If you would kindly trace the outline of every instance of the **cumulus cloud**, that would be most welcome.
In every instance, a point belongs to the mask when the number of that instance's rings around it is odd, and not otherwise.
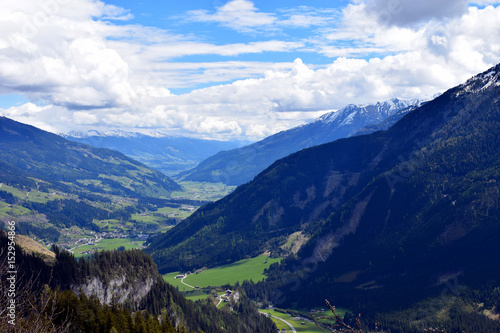
[[[12,107],[5,109],[0,109],[0,115],[14,119],[20,122],[26,123],[50,132],[56,133],[58,132],[62,122],[67,122],[71,120],[67,117],[72,115],[62,108],[55,108],[51,106],[38,106],[32,103],[26,103],[20,106]]]
[[[74,123],[78,124],[79,125],[93,125],[98,124],[99,120],[97,116],[95,114],[88,112],[82,111],[78,111],[73,113],[73,117]]]
[[[106,5],[100,2],[91,2],[83,0],[75,0],[70,3],[65,0],[36,1],[31,0],[24,0],[10,3],[2,7],[2,33],[0,38],[5,46],[2,50],[3,56],[0,60],[0,91],[10,91],[23,92],[34,100],[40,100],[59,105],[83,107],[128,106],[134,97],[133,89],[128,82],[129,70],[128,65],[116,51],[106,45],[106,37],[102,32],[103,22],[93,20],[94,17],[116,17],[122,13],[117,7]]]
[[[160,97],[169,93],[168,87],[179,87],[184,84],[179,80],[190,75],[174,73],[162,73],[162,67],[171,59],[191,55],[212,54],[226,56],[236,56],[242,54],[269,52],[283,52],[303,46],[301,42],[273,40],[217,45],[201,42],[191,37],[170,34],[160,29],[131,25],[114,25],[106,20],[114,19],[125,20],[132,15],[119,7],[107,5],[99,1],[75,0],[70,3],[66,0],[23,0],[4,5],[0,14],[0,49],[3,55],[0,59],[0,93],[21,92],[28,95],[33,100],[42,100],[46,103],[64,106],[72,109],[87,108],[134,107],[134,103],[140,103],[143,96]],[[218,81],[226,81],[244,77],[245,63],[241,62],[237,71],[231,63],[218,73]],[[237,12],[237,8],[244,10],[246,5],[230,4],[226,10]],[[261,71],[255,64],[251,67],[254,74]]]
[[[432,96],[464,81],[469,77],[497,63],[500,58],[500,42],[496,40],[500,27],[500,8],[488,7],[484,9],[470,7],[464,15],[438,25],[433,21],[415,28],[391,26],[366,31],[357,37],[361,43],[371,45],[373,49],[384,51],[391,54],[367,59],[357,59],[350,57],[349,49],[337,48],[346,53],[346,57],[339,57],[330,64],[318,68],[306,65],[299,58],[294,62],[289,70],[271,70],[266,72],[263,78],[240,80],[230,84],[197,90],[184,96],[176,96],[176,103],[183,104],[200,105],[214,113],[227,113],[228,118],[235,117],[246,135],[260,135],[278,130],[279,125],[290,125],[294,123],[292,119],[281,119],[275,115],[281,112],[330,110],[342,107],[349,103],[369,103],[394,97],[409,98],[423,98]],[[326,35],[332,40],[344,38],[352,28],[356,29],[357,21],[352,18],[343,27]],[[320,44],[324,53],[333,52],[333,47],[325,44]],[[250,113],[254,118],[254,125],[246,118]],[[360,24],[376,24],[365,20]],[[362,7],[359,13],[365,14]],[[406,42],[398,43],[402,39]]]

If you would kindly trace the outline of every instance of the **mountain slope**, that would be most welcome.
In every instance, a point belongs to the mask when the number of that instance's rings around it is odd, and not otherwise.
[[[222,151],[200,163],[196,168],[178,175],[179,179],[198,181],[221,181],[228,185],[239,185],[250,181],[256,175],[277,160],[302,149],[333,141],[340,138],[349,137],[367,125],[379,123],[397,112],[407,112],[419,104],[419,100],[407,100],[394,99],[372,105],[362,106],[350,105],[338,111],[325,114],[314,122],[281,132],[253,144],[228,151]]]
[[[414,147],[398,155],[399,162],[392,168],[373,177],[338,210],[332,212],[301,250],[298,261],[281,269],[291,272],[305,261],[317,263],[316,280],[308,279],[303,280],[303,288],[295,293],[287,293],[289,303],[307,295],[302,290],[308,290],[307,296],[312,298],[327,295],[350,304],[391,308],[389,304],[408,305],[424,296],[441,292],[453,283],[480,289],[490,283],[494,286],[500,286],[500,264],[491,258],[494,253],[500,253],[500,198],[498,182],[500,178],[500,91],[498,82],[500,66],[447,93],[434,108],[417,110],[387,132],[397,135],[409,135]],[[423,126],[434,128],[430,135],[424,135]],[[432,126],[436,120],[444,123],[440,126]],[[461,293],[451,287],[453,293]]]
[[[20,185],[40,180],[38,186],[44,188],[51,187],[74,191],[88,191],[139,197],[144,196],[154,197],[167,196],[174,191],[182,188],[171,179],[156,171],[118,152],[105,149],[99,149],[86,145],[70,141],[51,133],[12,120],[5,117],[0,117],[0,182]]]
[[[249,183],[239,187],[229,196],[200,210],[183,223],[153,240],[149,250],[161,271],[214,265],[277,249],[293,232],[301,232],[308,241],[298,254],[299,258],[275,274],[275,282],[270,288],[286,295],[286,300],[272,299],[288,305],[300,301],[307,305],[331,294],[349,300],[349,305],[366,298],[365,292],[386,302],[409,286],[418,286],[417,292],[439,282],[439,278],[464,273],[470,283],[500,277],[500,264],[489,259],[489,253],[500,253],[500,226],[498,181],[500,174],[500,102],[500,65],[461,85],[409,113],[387,131],[343,139],[301,151],[276,162]],[[298,291],[288,285],[298,282],[304,286]],[[458,253],[469,260],[463,261],[453,253]],[[285,278],[294,272],[299,275],[289,279]],[[314,279],[309,276],[314,267]],[[420,295],[409,295],[409,300]],[[485,247],[475,247],[478,242]]]
[[[199,163],[205,159],[223,150],[233,149],[241,146],[245,143],[240,142],[193,139],[180,137],[158,136],[150,136],[137,133],[132,133],[116,131],[110,132],[100,133],[96,131],[90,131],[86,133],[71,132],[63,136],[69,140],[91,145],[97,148],[104,148],[119,151],[130,157],[170,176],[174,175],[193,168]]]
[[[242,294],[240,299],[233,304],[234,311],[219,311],[210,300],[201,300],[195,303],[187,299],[175,288],[164,281],[151,258],[140,250],[118,251],[102,251],[82,260],[77,260],[71,253],[54,248],[55,257],[50,266],[39,258],[28,254],[8,238],[6,233],[0,229],[0,244],[2,248],[12,247],[15,252],[16,268],[25,273],[17,275],[16,284],[16,325],[28,328],[24,331],[36,332],[159,332],[149,324],[141,328],[137,323],[138,310],[143,311],[145,316],[154,315],[154,320],[158,323],[158,316],[162,315],[162,321],[167,320],[179,329],[164,330],[161,332],[197,332],[201,331],[209,333],[236,332],[248,333],[261,332],[265,333],[277,331],[271,320],[259,314],[253,304]],[[0,265],[2,294],[7,295],[8,265]],[[1,332],[12,331],[7,323],[7,317],[3,316],[0,321]],[[6,308],[10,303],[8,297],[0,297],[0,304]],[[7,251],[0,251],[0,262],[7,262]]]

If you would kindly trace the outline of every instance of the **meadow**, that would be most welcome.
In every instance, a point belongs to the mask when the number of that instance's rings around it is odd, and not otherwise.
[[[272,264],[281,260],[280,258],[271,258],[265,255],[261,255],[250,259],[246,259],[233,263],[205,270],[197,274],[189,274],[184,280],[184,282],[192,286],[197,286],[201,288],[220,286],[228,284],[234,285],[237,282],[241,283],[245,280],[252,280],[254,283],[265,279],[264,270]],[[164,275],[164,279],[169,283],[179,288],[180,291],[187,291],[193,289],[183,284],[182,284],[180,279],[173,279],[182,272],[173,272]]]
[[[140,248],[142,248],[142,243],[145,241],[141,241],[128,238],[117,238],[113,239],[104,239],[98,242],[93,245],[83,245],[73,249],[75,257],[81,257],[86,255],[79,252],[90,251],[94,252],[97,248],[99,251],[106,250],[112,250],[117,249],[122,246],[124,246],[126,250]]]
[[[172,192],[172,198],[184,198],[192,200],[207,201],[216,201],[232,192],[237,186],[228,186],[222,183],[195,182],[193,181],[182,181],[178,183],[183,187],[183,191],[176,191]]]
[[[295,328],[296,332],[305,333],[313,333],[324,332],[317,327],[314,323],[304,318],[296,317],[292,317],[291,315],[276,311],[273,309],[265,309],[263,310],[259,310],[259,312],[267,313],[272,316],[271,318],[276,325],[277,325],[278,329],[285,329],[289,332],[291,332],[290,327],[282,321],[274,317],[277,317],[282,319],[289,323]]]

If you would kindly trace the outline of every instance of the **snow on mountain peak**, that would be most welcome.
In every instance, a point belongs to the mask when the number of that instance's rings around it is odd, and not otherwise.
[[[114,137],[133,138],[138,137],[143,135],[143,134],[132,132],[128,132],[120,130],[107,130],[101,132],[97,130],[89,130],[85,131],[71,131],[62,136],[69,137],[79,138],[100,137]]]
[[[171,137],[171,136],[160,131],[153,131],[141,133],[137,132],[129,132],[121,130],[115,129],[117,130],[107,130],[101,131],[93,129],[92,130],[82,131],[71,131],[65,134],[60,132],[60,135],[67,138],[68,137],[76,138],[80,139],[92,137],[108,137],[131,138],[138,138],[146,136],[157,138]]]
[[[456,93],[457,97],[464,93],[464,92],[469,93],[476,93],[488,88],[489,87],[494,85],[496,86],[500,86],[500,63],[488,70],[473,77],[468,80],[463,84],[457,87],[461,90]]]
[[[350,104],[340,110],[327,113],[320,117],[317,121],[327,124],[336,121],[340,121],[342,126],[343,125],[351,123],[356,115],[359,114],[382,113],[387,115],[391,115],[400,110],[410,106],[419,104],[421,100],[415,99],[406,100],[395,98],[381,102],[377,102],[376,104],[358,105]]]

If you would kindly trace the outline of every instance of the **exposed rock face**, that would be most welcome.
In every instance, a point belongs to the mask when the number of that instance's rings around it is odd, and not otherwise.
[[[71,285],[71,289],[77,294],[83,292],[87,297],[94,296],[103,304],[110,305],[113,303],[117,304],[124,305],[134,310],[138,308],[151,291],[155,285],[163,279],[158,273],[156,266],[149,256],[139,250],[130,250],[121,252],[115,251],[104,251],[94,254],[90,266],[81,270],[85,275],[81,279],[77,280]]]
[[[134,309],[138,306],[142,299],[151,289],[154,283],[153,277],[149,277],[145,280],[136,279],[130,282],[124,274],[123,276],[110,279],[107,283],[96,277],[92,277],[88,279],[87,283],[80,285],[76,285],[72,286],[72,290],[77,293],[81,290],[87,297],[94,296],[98,298],[101,303],[110,305],[114,299],[117,304],[125,304],[127,301]]]

